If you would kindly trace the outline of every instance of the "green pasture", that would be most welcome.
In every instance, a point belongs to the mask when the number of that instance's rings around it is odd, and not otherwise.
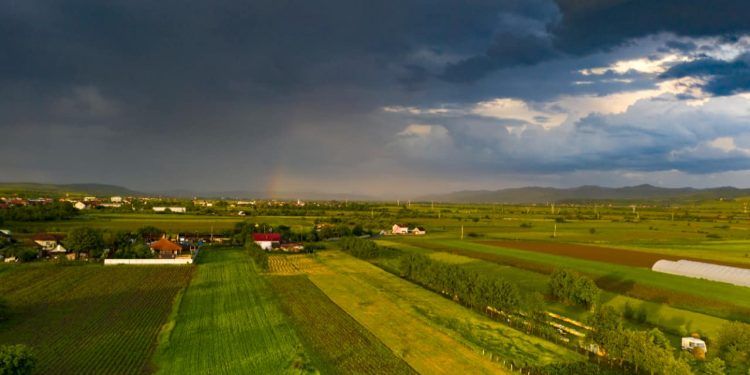
[[[206,250],[200,257],[195,276],[185,292],[167,331],[162,335],[155,360],[159,374],[209,374],[226,373],[265,374],[298,373],[308,366],[302,346],[293,328],[280,308],[273,291],[256,269],[248,254],[243,249],[226,248]]]
[[[625,311],[626,305],[636,313],[644,315],[644,323],[654,326],[674,335],[686,335],[694,332],[698,332],[714,338],[720,327],[727,320],[716,317],[670,306],[666,304],[641,300],[627,296],[605,291],[602,295],[602,304],[614,307],[619,311]],[[549,276],[509,266],[497,264],[460,255],[426,249],[411,245],[390,241],[377,241],[381,245],[400,249],[405,251],[426,254],[432,258],[447,263],[457,264],[464,268],[488,275],[499,275],[515,283],[526,293],[538,292],[544,294],[548,293]],[[591,313],[583,309],[554,302],[547,301],[548,310],[581,321],[585,321]],[[376,260],[376,264],[383,264],[389,268],[395,269],[397,258],[384,258]]]
[[[675,307],[727,319],[747,320],[750,307],[750,289],[729,284],[660,273],[645,269],[585,260],[574,258],[506,248],[476,243],[471,241],[450,240],[426,241],[421,243],[437,245],[439,249],[448,251],[452,248],[461,249],[516,259],[533,264],[538,264],[548,268],[565,267],[577,270],[596,278],[599,284],[607,284],[609,290],[622,294],[648,300],[667,303]],[[419,245],[417,241],[411,241],[411,245]]]

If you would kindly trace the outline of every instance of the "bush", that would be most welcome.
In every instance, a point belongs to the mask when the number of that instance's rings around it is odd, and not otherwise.
[[[20,345],[12,345],[0,346],[0,375],[23,375],[30,374],[33,370],[36,364],[36,359],[31,350],[27,346],[18,344]]]
[[[353,237],[344,237],[339,242],[341,249],[346,252],[358,258],[365,259],[370,259],[378,257],[379,253],[379,249],[376,243],[370,240]]]
[[[555,269],[550,278],[549,285],[551,294],[560,300],[567,303],[571,303],[591,308],[595,305],[599,298],[601,292],[593,280],[588,277],[571,270],[565,269]]]

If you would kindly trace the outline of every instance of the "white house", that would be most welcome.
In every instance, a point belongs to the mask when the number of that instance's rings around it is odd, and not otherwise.
[[[92,202],[97,200],[97,198],[93,196],[87,196],[89,197],[84,197],[84,202]]]
[[[280,246],[281,236],[279,233],[253,233],[253,241],[264,250],[272,250],[276,246]]]
[[[121,196],[112,196],[110,199],[111,202],[114,203],[122,203],[123,199]]]
[[[32,240],[44,250],[48,251],[55,249],[56,245],[58,245],[58,237],[54,235],[45,233],[41,233],[33,236]]]
[[[701,348],[706,352],[707,352],[707,348],[705,342],[702,340],[697,338],[691,337],[683,337],[681,340],[681,346],[683,350],[689,350],[691,351],[696,348]]]
[[[73,204],[74,208],[79,209],[77,210],[82,210],[87,208],[87,205],[85,203],[78,201],[80,202],[76,202]]]
[[[403,226],[398,224],[394,224],[392,228],[392,234],[396,235],[407,234],[409,233],[409,229],[408,226]]]
[[[426,234],[426,230],[422,227],[416,227],[410,231],[414,235],[424,235]]]
[[[166,211],[166,207],[152,207],[152,210],[156,212],[164,212]]]
[[[169,210],[173,213],[186,213],[186,208],[184,207],[169,207]]]

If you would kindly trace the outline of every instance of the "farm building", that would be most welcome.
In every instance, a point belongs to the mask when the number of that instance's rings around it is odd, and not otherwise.
[[[55,249],[56,245],[57,245],[60,238],[54,235],[45,233],[41,233],[32,237],[33,242],[42,248],[40,249],[47,251]]]
[[[85,203],[81,202],[75,202],[73,205],[75,209],[82,210],[87,208],[87,205]]]
[[[422,227],[416,227],[413,229],[411,229],[411,233],[414,235],[424,235],[426,234],[426,230]]]
[[[391,233],[395,235],[402,234],[407,234],[409,233],[409,229],[407,225],[394,224],[392,228],[392,229]]]
[[[67,253],[67,249],[64,248],[61,244],[57,244],[57,246],[53,249],[49,251],[50,255],[54,255],[52,256],[65,254]]]
[[[652,267],[653,271],[696,278],[728,283],[740,286],[750,287],[750,269],[740,268],[686,260],[671,261],[667,260],[659,260]]]
[[[161,258],[174,258],[182,252],[182,246],[170,241],[164,237],[159,240],[151,243],[150,248],[154,251],[158,253]]]
[[[263,250],[271,250],[275,246],[279,246],[281,239],[281,235],[278,233],[253,233],[253,241],[260,246]]]
[[[123,198],[120,196],[112,196],[110,199],[111,202],[114,203],[121,203],[123,202]]]

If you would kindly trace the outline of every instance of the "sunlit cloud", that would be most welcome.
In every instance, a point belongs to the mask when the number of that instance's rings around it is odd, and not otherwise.
[[[670,66],[676,63],[691,61],[692,57],[675,54],[669,54],[657,59],[645,58],[638,58],[634,59],[617,61],[607,66],[583,69],[578,71],[585,76],[592,76],[603,75],[608,73],[612,73],[621,75],[632,72],[647,74],[656,74],[663,73]]]

